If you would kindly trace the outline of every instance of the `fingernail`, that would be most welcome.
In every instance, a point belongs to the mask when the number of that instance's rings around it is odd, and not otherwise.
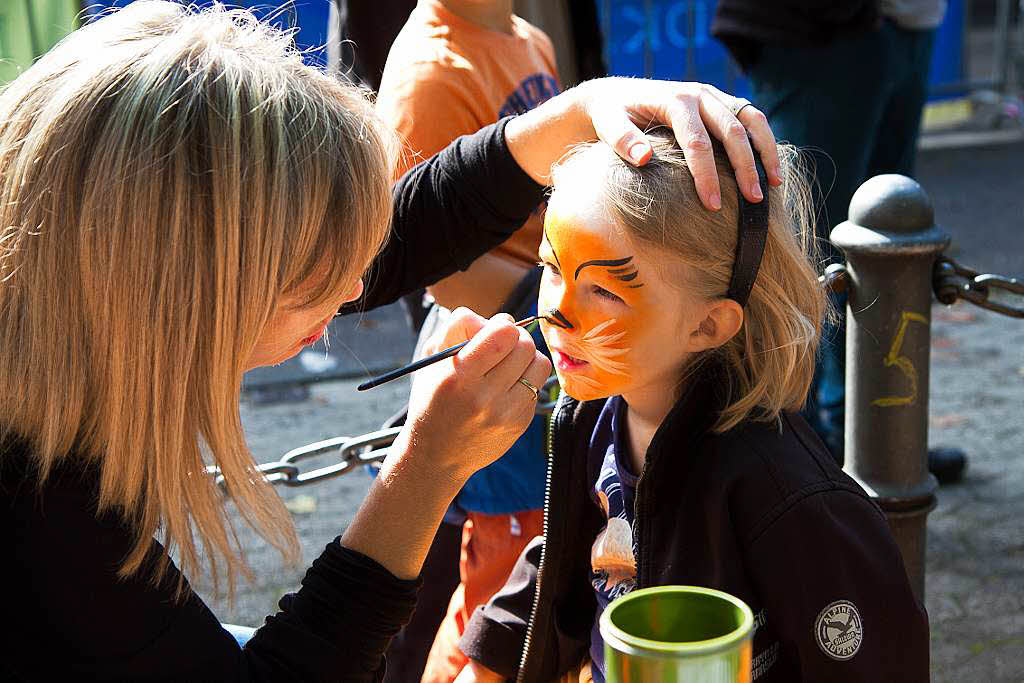
[[[647,150],[647,144],[643,142],[636,142],[629,147],[628,154],[631,161],[638,163],[642,160]]]
[[[763,194],[759,183],[756,183],[751,186],[751,193],[754,198],[759,200],[763,199]]]
[[[709,201],[712,209],[717,210],[721,209],[722,204],[720,194],[716,192],[709,196]]]

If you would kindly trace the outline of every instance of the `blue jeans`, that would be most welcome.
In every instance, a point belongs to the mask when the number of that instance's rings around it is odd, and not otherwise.
[[[913,174],[922,109],[925,102],[934,31],[907,31],[886,20],[880,29],[812,46],[764,46],[759,60],[749,69],[754,104],[765,113],[777,138],[800,147],[809,158],[816,178],[815,197],[819,209],[816,235],[828,262],[842,262],[843,256],[828,242],[831,228],[846,219],[850,198],[866,179],[882,173]],[[845,296],[832,299],[841,310],[840,324],[825,328],[805,416],[841,464],[845,414]]]

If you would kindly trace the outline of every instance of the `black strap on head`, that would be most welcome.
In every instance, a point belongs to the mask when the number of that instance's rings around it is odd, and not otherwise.
[[[738,234],[733,269],[726,298],[732,299],[745,307],[757,276],[762,259],[767,236],[769,220],[769,198],[766,172],[756,150],[751,142],[759,182],[764,199],[759,203],[749,203],[739,191],[739,205]]]

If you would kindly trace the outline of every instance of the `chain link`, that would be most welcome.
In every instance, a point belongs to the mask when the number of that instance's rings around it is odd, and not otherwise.
[[[1016,307],[990,300],[989,296],[993,289],[1003,290],[1024,297],[1024,283],[1017,279],[991,274],[982,274],[965,267],[946,257],[941,257],[936,261],[933,271],[933,288],[937,299],[943,304],[950,305],[961,299],[965,300],[978,306],[1013,318],[1024,318],[1024,308]]]
[[[355,470],[360,465],[379,463],[387,456],[388,451],[402,427],[393,427],[357,436],[342,436],[316,442],[293,449],[278,460],[261,464],[254,468],[270,483],[293,487],[304,486],[336,477]],[[536,412],[539,416],[551,413],[557,398],[557,379],[553,374],[540,389]],[[337,462],[304,473],[298,464],[302,461],[332,452],[337,451]],[[225,479],[216,465],[206,467],[207,474],[215,477],[215,482],[222,490],[227,491]]]
[[[393,427],[353,437],[337,437],[317,442],[291,450],[278,461],[258,465],[256,469],[269,483],[295,487],[304,486],[336,477],[355,470],[357,466],[382,461],[402,427]],[[323,455],[332,451],[337,451],[337,462],[304,473],[298,465],[301,461]],[[207,466],[207,473],[215,477],[216,484],[226,491],[226,483],[217,466]]]
[[[823,275],[818,277],[819,282],[825,289],[834,293],[841,293],[847,290],[849,282],[849,276],[846,267],[842,264],[835,263],[828,266]]]

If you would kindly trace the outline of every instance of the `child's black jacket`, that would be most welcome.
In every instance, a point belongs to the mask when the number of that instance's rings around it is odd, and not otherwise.
[[[634,530],[638,587],[672,584],[700,585],[726,591],[746,601],[755,612],[754,673],[757,681],[927,681],[929,677],[929,641],[927,613],[913,595],[900,554],[883,513],[855,482],[840,469],[801,416],[785,413],[777,423],[746,421],[723,435],[709,431],[719,407],[725,404],[725,375],[713,362],[695,377],[652,440],[637,488]],[[606,521],[586,493],[598,474],[587,462],[588,442],[603,401],[580,403],[565,396],[553,417],[545,515],[546,541],[539,537],[525,550],[506,586],[471,618],[460,645],[467,655],[503,675],[526,681],[546,681],[576,665],[587,653],[596,600],[589,582],[590,546]],[[541,592],[534,608],[536,586]]]

